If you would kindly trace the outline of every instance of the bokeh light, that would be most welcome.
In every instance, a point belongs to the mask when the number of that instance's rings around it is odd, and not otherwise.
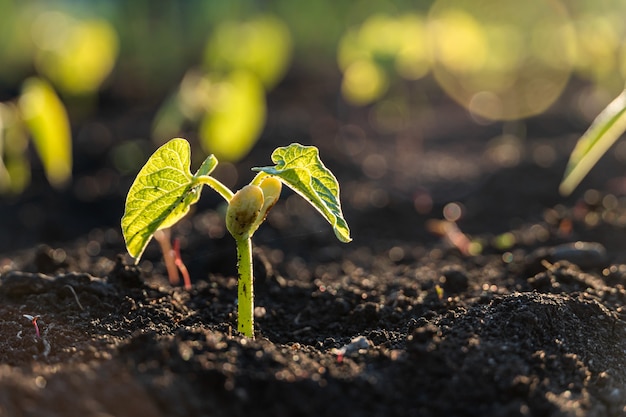
[[[391,79],[400,77],[414,81],[425,76],[429,70],[428,52],[426,42],[426,28],[422,17],[411,12],[395,17],[384,14],[374,14],[366,19],[359,28],[350,28],[339,41],[337,57],[338,64],[343,73],[342,92],[347,101],[355,105],[365,105],[377,100],[386,93]]]
[[[445,92],[475,114],[488,119],[516,119],[540,113],[550,106],[560,95],[573,71],[576,47],[575,32],[565,8],[558,1],[529,0],[521,8],[519,2],[504,0],[496,2],[457,0],[437,0],[431,8],[428,19],[433,70],[436,79]]]
[[[388,80],[386,75],[376,63],[368,59],[364,59],[352,63],[346,68],[342,85],[342,92],[345,98],[351,103],[357,105],[367,104],[377,99],[385,93],[388,87]]]
[[[530,0],[526,2],[473,0],[428,0],[416,3],[385,0],[362,0],[350,3],[325,0],[304,4],[281,0],[262,5],[246,0],[227,2],[172,2],[155,10],[142,2],[77,2],[57,0],[46,2],[1,2],[0,10],[0,49],[3,110],[0,115],[3,132],[0,190],[23,189],[30,172],[29,136],[17,105],[21,83],[34,74],[49,83],[68,110],[75,132],[81,132],[84,119],[95,115],[96,106],[120,99],[136,112],[156,110],[147,116],[154,130],[147,134],[135,132],[124,141],[141,140],[150,147],[176,136],[189,138],[195,147],[217,155],[222,162],[238,162],[250,152],[264,133],[320,144],[329,138],[374,185],[366,192],[368,204],[392,199],[375,190],[379,183],[389,181],[400,189],[415,191],[410,181],[468,179],[477,174],[470,164],[451,157],[444,152],[426,153],[432,129],[440,125],[440,114],[466,117],[465,109],[477,124],[488,125],[494,120],[522,119],[545,112],[560,96],[559,111],[574,112],[572,118],[590,120],[623,88],[626,72],[626,2],[619,0]],[[552,147],[528,145],[526,135],[504,131],[490,133],[478,155],[493,167],[511,167],[530,157],[538,166],[548,167],[559,161]],[[79,151],[87,148],[94,159],[100,149],[121,158],[111,166],[123,175],[131,174],[134,165],[108,147],[80,144]],[[428,191],[415,200],[422,212],[430,207]],[[276,102],[290,104],[272,114]],[[448,96],[463,107],[449,106]],[[626,152],[616,147],[620,161]],[[325,114],[313,114],[324,105]],[[119,139],[112,128],[112,143]]]
[[[218,24],[205,44],[202,66],[188,69],[182,79],[176,93],[162,105],[154,120],[153,131],[156,142],[163,143],[173,136],[187,136],[183,131],[186,121],[196,125],[203,150],[214,155],[222,162],[235,162],[246,156],[251,150],[260,136],[265,125],[267,108],[265,95],[283,78],[291,62],[292,42],[289,30],[283,21],[272,15],[263,14],[240,20],[228,20]]]

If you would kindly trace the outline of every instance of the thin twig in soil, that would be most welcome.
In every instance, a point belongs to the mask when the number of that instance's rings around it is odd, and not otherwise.
[[[84,308],[80,302],[78,297],[74,289],[71,285],[68,284],[64,286],[68,288],[69,288],[73,295],[77,304],[82,311],[84,311]]]

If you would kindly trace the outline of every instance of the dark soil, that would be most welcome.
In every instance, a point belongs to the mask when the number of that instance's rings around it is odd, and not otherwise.
[[[367,111],[320,105],[317,98],[333,104],[334,92],[316,87],[299,92],[287,84],[275,94],[267,132],[251,156],[237,165],[239,186],[252,176],[248,167],[268,164],[272,148],[297,140],[319,146],[322,158],[341,181],[343,207],[355,241],[346,245],[337,242],[329,226],[306,203],[287,191],[255,237],[256,337],[248,340],[236,332],[236,288],[234,244],[224,228],[218,201],[207,189],[196,210],[172,231],[182,242],[182,256],[192,274],[192,291],[169,285],[156,245],[151,244],[139,266],[130,266],[117,225],[131,177],[117,178],[109,191],[87,203],[70,190],[58,194],[36,184],[24,196],[4,205],[0,287],[0,416],[8,416],[470,416],[626,416],[626,325],[623,307],[626,297],[626,205],[619,154],[607,154],[572,198],[562,198],[556,192],[568,154],[587,122],[578,120],[564,103],[545,115],[525,122],[526,138],[518,142],[492,141],[503,129],[502,124],[480,125],[455,105],[443,103],[435,110],[417,111],[401,132],[377,132],[367,125]],[[449,202],[463,212],[457,221],[444,220],[443,210]],[[35,207],[39,221],[25,229],[19,224]],[[77,171],[77,182],[108,164],[105,157],[101,166]],[[26,315],[37,316],[41,338]]]

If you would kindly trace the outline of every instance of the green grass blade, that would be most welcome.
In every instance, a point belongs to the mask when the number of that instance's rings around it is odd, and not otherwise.
[[[286,147],[277,148],[272,154],[272,160],[276,165],[272,167],[258,167],[252,169],[275,176],[314,206],[327,220],[331,224],[338,239],[343,242],[351,242],[350,231],[342,213],[339,196],[339,185],[332,172],[325,167],[319,157],[318,149],[313,146],[305,146],[294,143]]]
[[[190,172],[190,145],[186,140],[178,138],[168,142],[155,151],[138,174],[128,193],[125,206],[125,212],[122,218],[121,223],[123,233],[129,254],[138,260],[156,231],[171,226],[180,220],[200,197],[201,186]],[[211,171],[218,161],[205,161],[198,172],[203,174]]]
[[[601,157],[610,147],[626,130],[626,89],[602,111],[596,118],[588,129],[578,141],[571,155],[562,181],[560,185],[559,190],[562,195],[569,195],[582,180]]]

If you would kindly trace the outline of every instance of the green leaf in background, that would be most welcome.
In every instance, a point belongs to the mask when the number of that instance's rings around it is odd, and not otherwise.
[[[578,141],[571,155],[562,181],[559,190],[562,195],[569,195],[582,180],[601,157],[609,148],[626,130],[626,89],[602,111],[596,118],[588,129]]]
[[[197,181],[197,176],[209,174],[217,164],[217,160],[211,156],[206,159],[195,176],[190,173],[190,144],[184,139],[176,138],[168,142],[156,150],[139,172],[128,193],[123,217],[121,222],[123,234],[129,254],[138,261],[153,235],[157,230],[170,227],[183,217],[200,197],[201,185]]]
[[[275,176],[314,206],[327,220],[331,224],[338,239],[343,242],[350,242],[351,240],[349,228],[343,216],[340,204],[339,193],[339,184],[331,171],[326,168],[320,159],[318,149],[313,146],[305,146],[294,143],[286,147],[277,148],[272,154],[272,161],[277,165],[272,167],[257,167],[252,169]]]
[[[90,94],[96,91],[113,69],[118,54],[119,42],[116,32],[112,25],[105,20],[100,19],[84,20],[77,20],[59,13],[56,18],[50,17],[46,20],[46,24],[34,24],[33,36],[38,40],[35,44],[39,46],[35,59],[35,64],[38,70],[54,83],[61,91],[75,95]]]
[[[27,152],[29,139],[28,134],[21,119],[20,113],[16,105],[10,104],[0,103],[0,194],[10,193],[13,194],[21,194],[30,182],[30,163]]]
[[[233,21],[225,21],[217,27],[206,48],[204,60],[204,65],[207,70],[227,72],[239,70],[245,70],[255,75],[267,90],[272,89],[284,75],[291,60],[292,42],[289,30],[283,21],[270,15],[259,15],[250,20],[241,22]]]
[[[36,149],[41,159],[47,177],[52,186],[59,187],[65,185],[71,177],[72,163],[71,133],[69,120],[64,106],[52,87],[44,80],[37,78],[30,78],[25,81],[19,101],[19,106],[23,119],[31,134]]]
[[[237,161],[244,157],[252,148],[260,135],[265,123],[266,111],[265,92],[262,85],[254,75],[246,71],[234,71],[225,80],[217,97],[215,105],[205,116],[200,127],[200,134],[204,150],[208,153],[215,154],[220,161]]]

